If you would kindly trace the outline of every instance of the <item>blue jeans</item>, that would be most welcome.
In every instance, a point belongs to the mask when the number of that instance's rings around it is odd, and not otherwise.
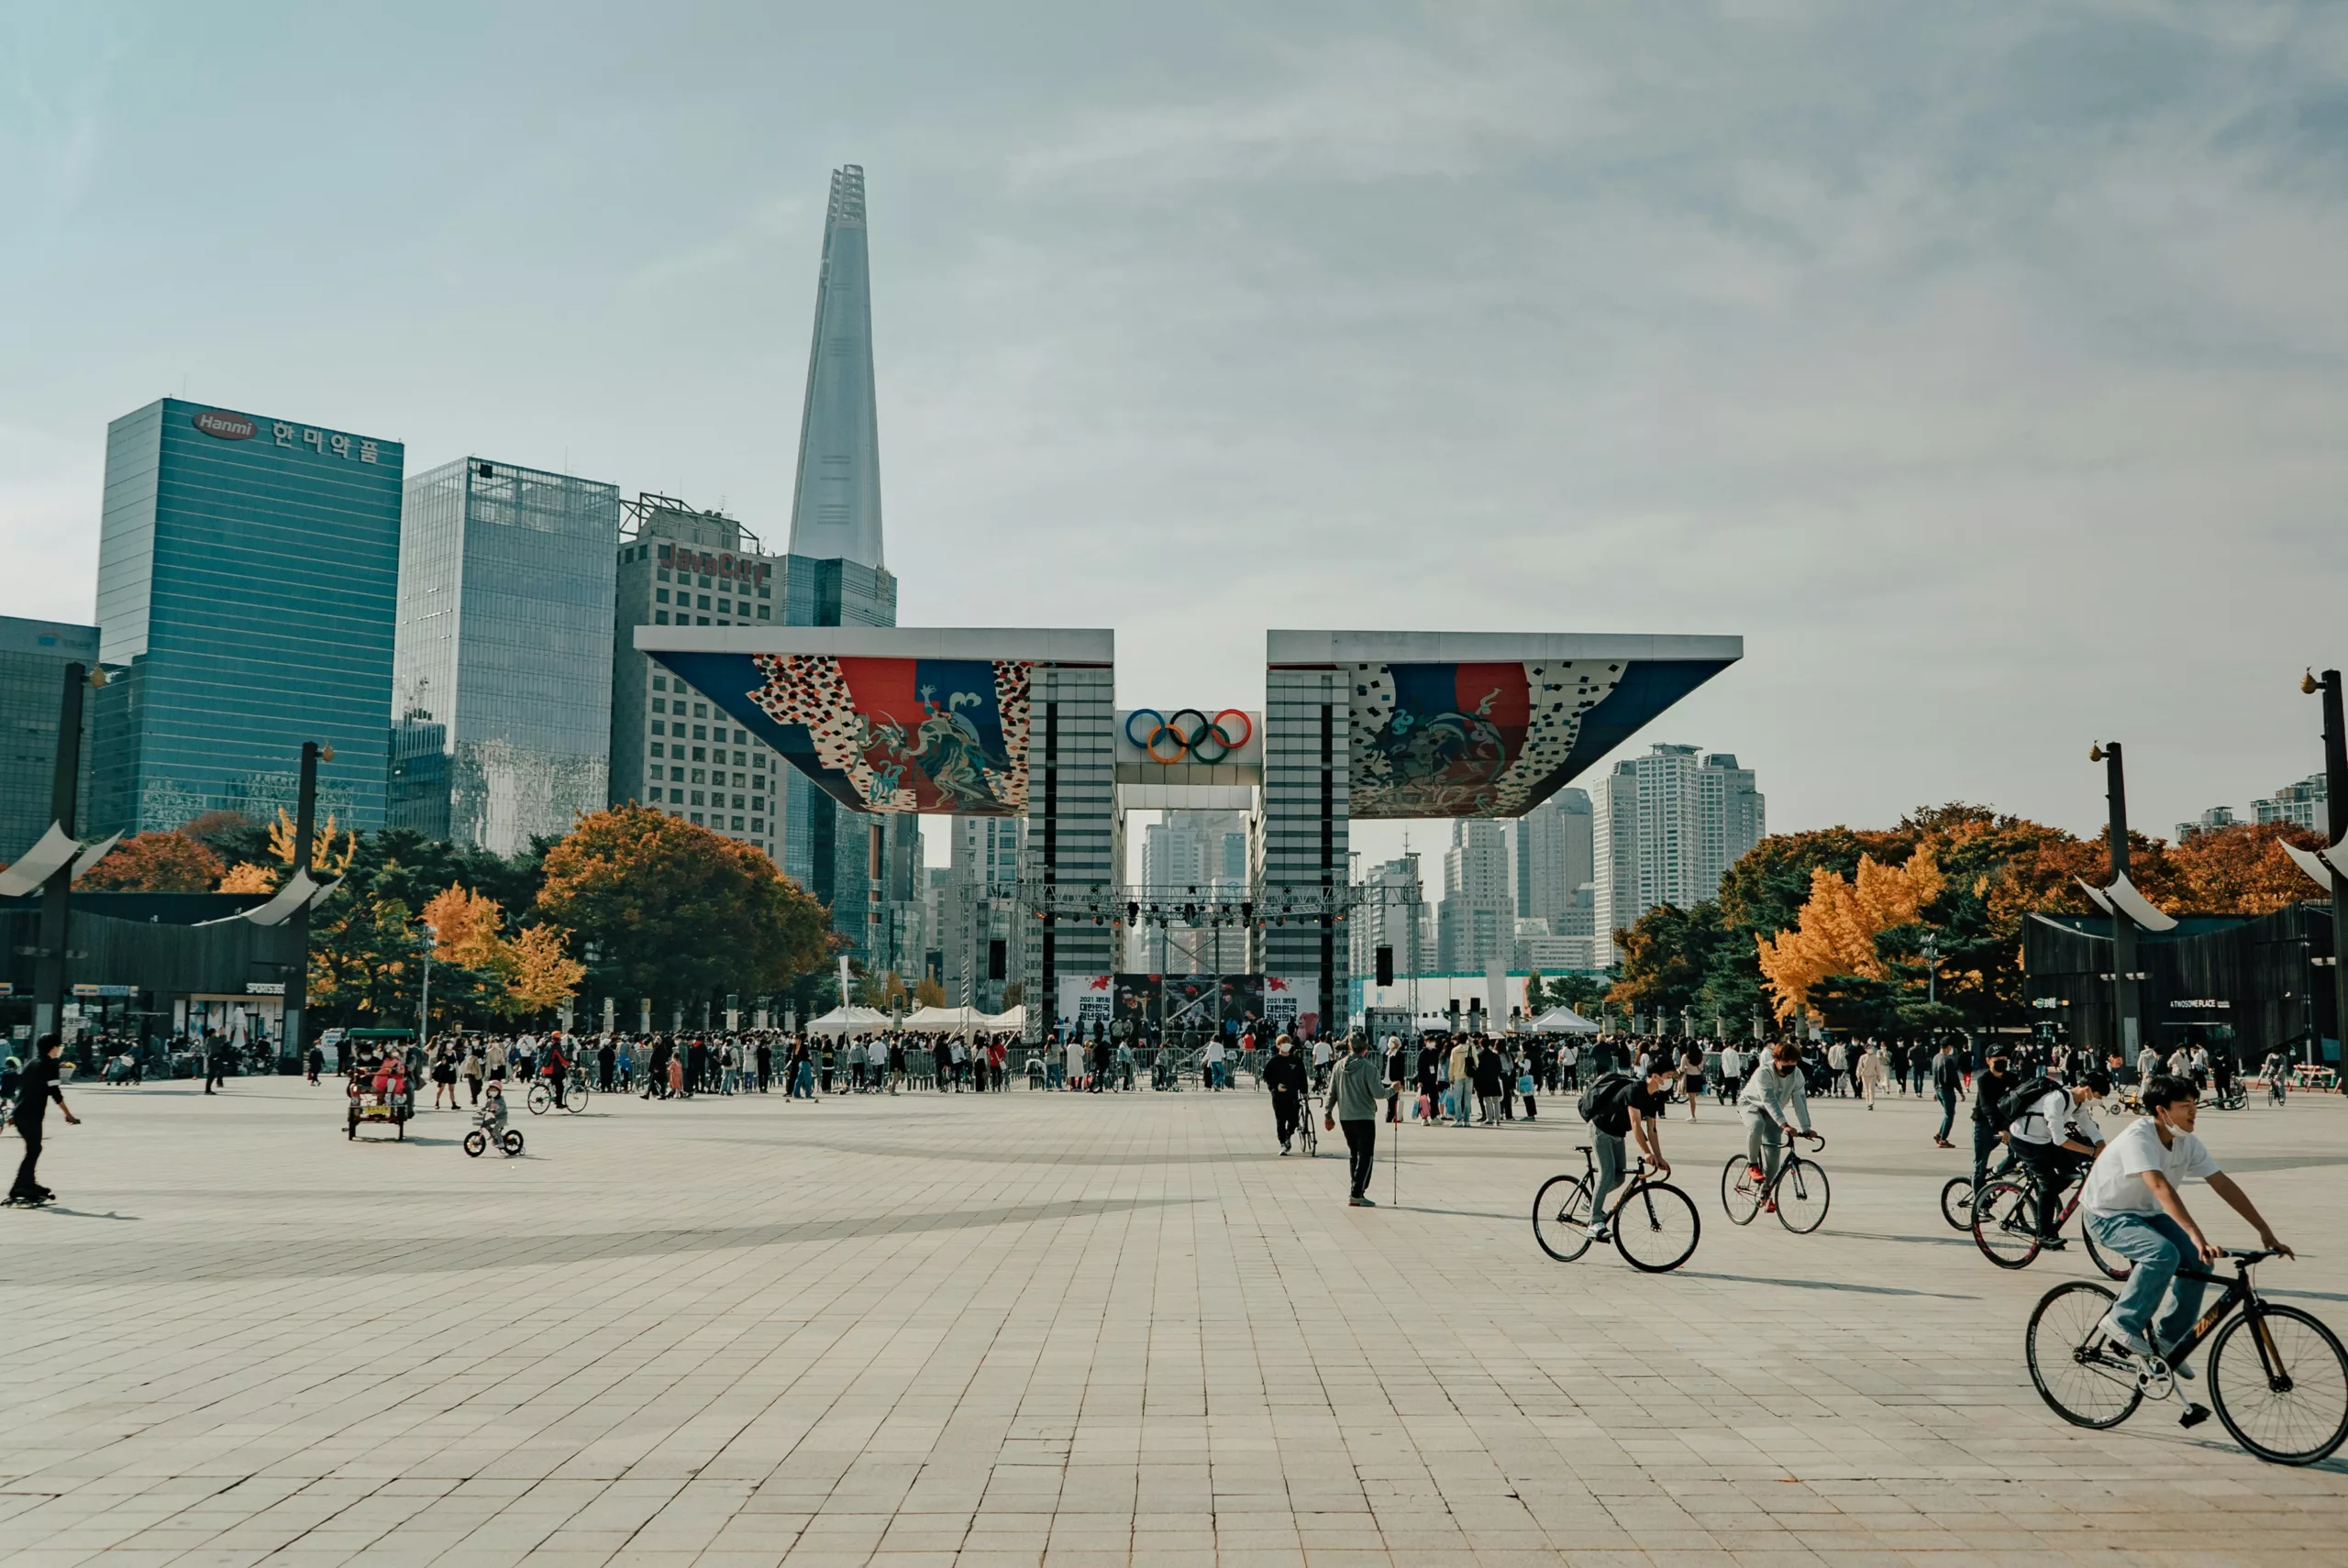
[[[1939,1098],[1944,1113],[1943,1120],[1935,1135],[1937,1140],[1946,1141],[1953,1125],[1958,1100],[1955,1089],[1942,1091]]]
[[[2198,1312],[2206,1283],[2198,1279],[2176,1277],[2179,1266],[2190,1263],[2198,1266],[2198,1255],[2184,1227],[2166,1214],[2088,1214],[2087,1226],[2099,1246],[2132,1260],[2134,1266],[2110,1314],[2116,1322],[2166,1353],[2191,1330]],[[2166,1294],[2170,1301],[2154,1331],[2147,1332],[2154,1310]]]

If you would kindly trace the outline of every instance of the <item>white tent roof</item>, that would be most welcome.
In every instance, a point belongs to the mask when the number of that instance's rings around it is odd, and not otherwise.
[[[1586,1019],[1569,1007],[1561,1006],[1553,1009],[1533,1021],[1533,1028],[1545,1032],[1600,1033],[1599,1025]]]
[[[882,1030],[890,1027],[891,1018],[889,1014],[867,1006],[836,1007],[829,1012],[809,1021],[805,1027],[809,1033],[846,1033]]]

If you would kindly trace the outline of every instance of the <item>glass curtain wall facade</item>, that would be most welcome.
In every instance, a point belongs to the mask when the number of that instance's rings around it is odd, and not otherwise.
[[[402,543],[392,783],[393,823],[506,856],[526,851],[534,838],[565,834],[581,816],[606,804],[611,720],[612,610],[620,510],[618,490],[612,484],[469,457],[418,476],[406,486]]]
[[[50,824],[64,666],[71,663],[97,666],[100,636],[96,627],[0,616],[0,865],[15,860],[46,833]],[[85,699],[76,810],[77,827],[87,823],[94,704]]]
[[[336,756],[319,767],[319,808],[341,827],[372,831],[383,826],[396,614],[404,449],[400,442],[165,398],[111,423],[108,432],[97,603],[102,660],[124,672],[94,693],[98,756],[92,787],[92,826],[96,832],[172,830],[211,810],[231,810],[260,821],[294,805],[302,743],[329,743]]]

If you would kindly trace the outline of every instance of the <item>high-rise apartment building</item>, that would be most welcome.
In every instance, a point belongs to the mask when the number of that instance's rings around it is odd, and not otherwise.
[[[1614,932],[1626,929],[1648,910],[1666,903],[1685,909],[1714,896],[1725,873],[1766,834],[1764,802],[1751,770],[1740,767],[1733,754],[1700,755],[1697,746],[1657,744],[1646,756],[1622,760],[1592,792],[1596,955],[1604,965],[1615,962]]]
[[[102,660],[124,672],[95,693],[97,759],[92,788],[93,831],[173,829],[214,809],[265,819],[294,804],[302,744],[321,741],[335,753],[319,767],[319,808],[341,827],[374,831],[384,823],[404,450],[400,443],[296,421],[230,411],[165,398],[112,422],[108,430],[97,598]]]
[[[936,899],[944,970],[940,977],[950,1005],[972,1005],[988,1011],[1002,1010],[1006,987],[1024,980],[1024,932],[1017,898],[1020,861],[1027,834],[1024,818],[952,818],[949,865]],[[994,977],[992,957],[995,944],[1002,943],[1002,976]]]
[[[765,555],[757,536],[734,519],[662,494],[617,503],[625,517],[614,577],[613,632],[609,651],[609,794],[612,801],[640,801],[754,845],[781,862],[781,794],[786,769],[781,758],[748,732],[728,723],[708,701],[634,647],[634,628],[645,624],[751,625],[779,623],[785,561]]]
[[[2325,816],[2328,794],[2327,776],[2318,772],[2300,781],[2279,788],[2273,796],[2251,801],[2254,823],[2287,822],[2312,832],[2328,832],[2328,820]]]
[[[1363,878],[1364,893],[1349,922],[1351,944],[1350,970],[1357,982],[1374,986],[1379,947],[1391,948],[1392,971],[1398,980],[1428,973],[1432,953],[1424,938],[1427,904],[1421,878],[1420,859],[1414,852],[1370,867]]]
[[[1515,870],[1514,889],[1518,920],[1535,919],[1545,922],[1545,933],[1560,937],[1586,936],[1591,933],[1594,867],[1590,798],[1583,790],[1567,787],[1527,812],[1509,829]]]
[[[406,483],[402,525],[389,821],[434,837],[507,856],[526,850],[534,837],[563,835],[581,816],[605,805],[611,742],[615,559],[620,520],[619,491],[611,484],[471,457],[416,476]]]
[[[2235,812],[2229,806],[2220,805],[2206,809],[2195,821],[2180,823],[2176,825],[2176,839],[2180,843],[2196,834],[2235,825],[2238,821]]]
[[[1515,932],[1514,876],[1501,822],[1463,817],[1452,823],[1452,842],[1444,860],[1444,896],[1437,911],[1437,965],[1445,974],[1481,973],[1491,965],[1511,962]]]
[[[46,834],[50,824],[65,665],[73,663],[97,668],[100,637],[97,627],[0,616],[0,865],[13,861]],[[84,695],[75,823],[86,839],[89,784],[93,757],[92,727],[94,691]]]

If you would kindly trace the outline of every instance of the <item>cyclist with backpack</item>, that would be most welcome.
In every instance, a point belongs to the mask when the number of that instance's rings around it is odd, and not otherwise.
[[[1774,1046],[1767,1061],[1760,1065],[1746,1082],[1738,1099],[1739,1113],[1747,1132],[1747,1158],[1755,1182],[1773,1182],[1780,1164],[1785,1138],[1793,1135],[1805,1136],[1819,1143],[1824,1140],[1811,1125],[1800,1044],[1782,1041]],[[1776,1202],[1773,1197],[1763,1205],[1766,1212],[1776,1212]]]
[[[2008,1094],[1999,1111],[2007,1120],[2010,1145],[2031,1176],[2035,1188],[2038,1239],[2043,1248],[2060,1252],[2066,1244],[2054,1229],[2060,1217],[2058,1196],[2076,1172],[2100,1151],[2103,1142],[2100,1132],[2084,1107],[2088,1100],[2110,1093],[2110,1077],[2099,1069],[2088,1072],[2080,1083],[2068,1087],[2043,1075]]]
[[[1623,1185],[1626,1172],[1626,1137],[1634,1142],[1658,1179],[1668,1176],[1671,1168],[1661,1149],[1660,1122],[1668,1103],[1674,1066],[1667,1055],[1658,1052],[1646,1062],[1642,1077],[1610,1071],[1598,1078],[1582,1093],[1577,1108],[1591,1127],[1598,1170],[1590,1241],[1605,1242],[1611,1235],[1609,1201]]]

